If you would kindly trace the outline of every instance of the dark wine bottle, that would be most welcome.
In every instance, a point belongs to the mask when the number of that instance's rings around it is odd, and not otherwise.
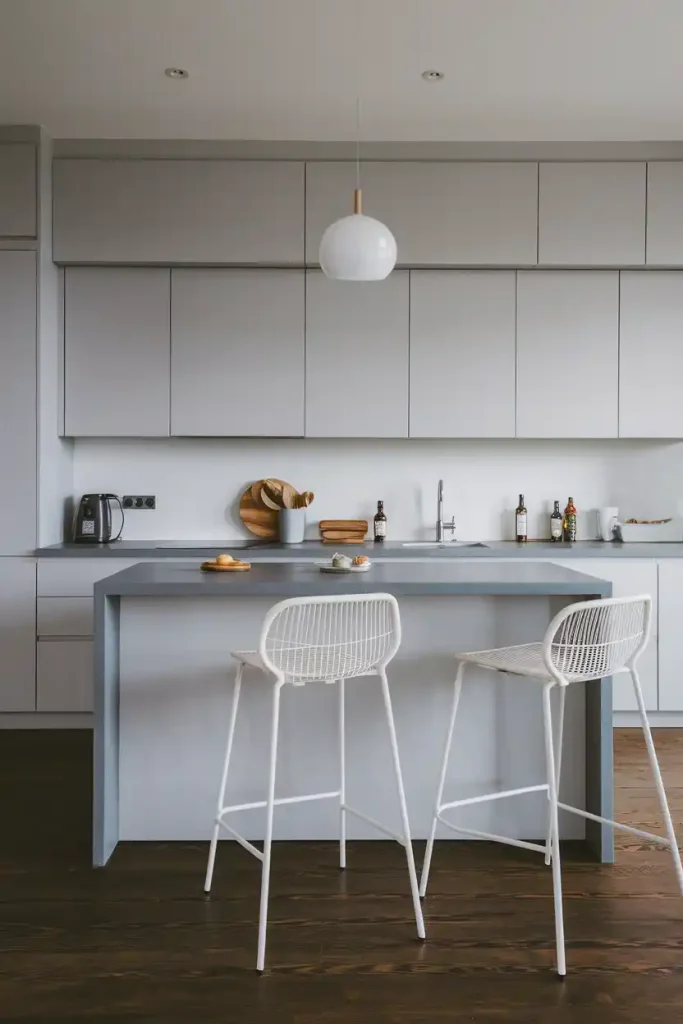
[[[527,542],[527,510],[524,501],[524,494],[519,494],[519,503],[515,511],[516,521],[516,538],[517,542]]]
[[[550,517],[550,538],[552,542],[561,542],[563,535],[563,517],[561,511],[560,513],[559,501],[554,501],[554,509]]]
[[[383,501],[378,501],[377,508],[377,512],[374,517],[374,539],[375,543],[383,543],[385,540],[387,532],[387,518],[384,509]]]

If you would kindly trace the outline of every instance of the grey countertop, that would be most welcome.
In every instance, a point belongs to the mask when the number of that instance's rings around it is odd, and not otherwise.
[[[540,562],[517,563],[490,560],[478,562],[443,561],[375,564],[367,573],[331,574],[321,573],[315,566],[304,563],[256,564],[246,573],[205,573],[188,564],[168,561],[140,563],[114,574],[95,584],[95,599],[106,597],[192,597],[196,596],[239,597],[288,597],[380,592],[388,592],[396,596],[463,595],[519,596],[548,595],[581,595],[610,596],[612,588],[608,581],[550,563]]]
[[[487,542],[487,546],[405,547],[401,541],[388,541],[379,546],[369,541],[362,545],[342,545],[339,549],[351,555],[363,552],[376,559],[418,559],[438,560],[458,558],[477,559],[498,559],[503,558],[526,559],[612,558],[643,558],[652,559],[683,558],[683,543],[628,543],[592,541],[580,541],[573,544],[542,542],[518,543],[501,541]],[[316,540],[305,541],[301,544],[289,545],[246,538],[238,540],[156,540],[120,541],[110,544],[64,543],[36,549],[35,555],[41,558],[105,557],[170,559],[185,558],[210,559],[222,551],[249,551],[249,558],[261,560],[303,560],[330,557],[335,547]]]

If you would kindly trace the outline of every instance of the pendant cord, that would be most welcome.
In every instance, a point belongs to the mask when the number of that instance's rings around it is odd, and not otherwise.
[[[357,97],[356,102],[356,189],[360,188],[360,108],[361,106],[360,97]]]

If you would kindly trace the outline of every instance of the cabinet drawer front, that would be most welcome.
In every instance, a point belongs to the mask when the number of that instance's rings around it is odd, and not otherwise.
[[[91,597],[68,597],[44,598],[40,597],[37,602],[37,629],[39,637],[91,637],[93,632],[93,602]]]
[[[91,712],[93,708],[93,642],[88,640],[40,640],[37,645],[37,710],[44,712]]]
[[[302,263],[304,251],[304,166],[302,162],[268,161],[103,159],[56,159],[54,166],[54,230],[53,259],[59,263],[216,263],[221,264]]]
[[[92,597],[94,583],[99,580],[137,564],[141,559],[74,558],[76,559],[44,559],[38,561],[38,579],[37,592],[39,597]]]
[[[537,218],[538,172],[536,163],[516,162],[451,162],[372,161],[363,163],[363,184],[366,213],[389,225],[396,238],[399,265],[418,266],[529,266],[537,263]],[[335,220],[348,214],[355,176],[354,163],[348,162],[319,162],[307,164],[306,199],[306,260],[309,265],[318,263],[318,250],[324,230]]]
[[[633,162],[563,162],[559,163],[541,163],[539,169],[539,265],[592,266],[644,265],[645,259],[646,164]]]
[[[36,209],[36,147],[31,143],[1,143],[0,148],[0,236],[11,237],[35,237],[37,224]]]

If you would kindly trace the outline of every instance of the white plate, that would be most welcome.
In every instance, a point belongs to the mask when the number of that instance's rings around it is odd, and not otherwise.
[[[334,566],[329,562],[315,562],[314,564],[323,572],[336,573],[355,573],[368,571],[371,567],[371,563],[370,562],[359,565],[353,565],[348,568]]]

